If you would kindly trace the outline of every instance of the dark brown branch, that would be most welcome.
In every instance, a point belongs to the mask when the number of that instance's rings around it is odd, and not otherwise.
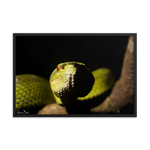
[[[42,114],[40,115],[45,114],[68,114],[65,107],[62,107],[55,103],[51,104],[49,104],[44,107],[40,110],[39,110],[38,114]]]
[[[105,99],[103,103],[96,107],[91,109],[91,112],[98,113],[119,113],[121,108],[122,108],[128,104],[134,103],[133,102],[134,98],[134,37],[132,36],[130,36],[128,42],[127,49],[126,47],[126,52],[124,58],[122,70],[120,78],[115,84],[110,95]]]

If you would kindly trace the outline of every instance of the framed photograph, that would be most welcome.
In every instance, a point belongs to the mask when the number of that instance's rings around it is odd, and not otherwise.
[[[109,34],[91,33],[77,33],[45,34],[39,33],[35,34],[29,33],[14,33],[13,36],[13,116],[16,117],[137,117],[137,111],[136,86],[137,81],[136,78],[136,73],[137,33],[113,33]]]

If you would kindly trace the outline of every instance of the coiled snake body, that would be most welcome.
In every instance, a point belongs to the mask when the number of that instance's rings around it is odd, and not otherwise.
[[[111,89],[114,83],[114,78],[111,71],[109,69],[105,68],[100,68],[95,70],[91,73],[89,69],[87,68],[85,64],[77,62],[66,62],[58,65],[51,75],[50,77],[50,81],[47,80],[40,77],[36,75],[25,74],[16,76],[16,111],[21,110],[31,109],[38,106],[57,102],[59,104],[65,106],[73,105],[75,100],[76,101],[85,101],[91,99],[100,95],[106,92]]]

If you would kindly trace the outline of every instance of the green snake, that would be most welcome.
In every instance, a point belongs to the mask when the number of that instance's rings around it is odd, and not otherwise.
[[[16,102],[15,100],[16,111],[25,110],[29,110],[36,107],[52,103],[56,103],[56,101],[59,105],[66,106],[72,106],[77,101],[87,101],[99,96],[105,93],[111,89],[113,87],[114,83],[114,77],[112,73],[109,69],[105,68],[101,68],[97,69],[92,72],[86,66],[84,63],[76,62],[64,62],[66,63],[62,63],[58,64],[56,68],[52,73],[49,81],[43,78],[36,75],[28,74],[16,75]]]

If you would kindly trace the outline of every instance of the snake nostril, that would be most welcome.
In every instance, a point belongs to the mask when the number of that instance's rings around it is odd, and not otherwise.
[[[59,68],[64,69],[66,65],[66,64],[63,64],[59,66],[61,67]]]
[[[60,69],[64,69],[64,65],[60,67],[62,68]]]

